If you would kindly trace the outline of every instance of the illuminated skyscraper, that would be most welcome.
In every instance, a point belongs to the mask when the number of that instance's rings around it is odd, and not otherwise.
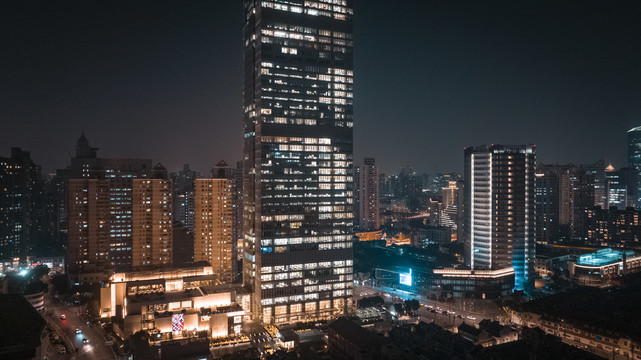
[[[641,126],[630,129],[627,133],[628,139],[628,167],[636,169],[639,172],[641,172]],[[636,203],[641,205],[641,174],[639,174],[638,179],[639,183],[637,187],[636,195],[637,195]]]
[[[363,165],[359,174],[361,178],[359,182],[360,186],[359,194],[360,198],[359,204],[360,208],[359,214],[360,216],[359,222],[362,229],[367,230],[377,230],[380,226],[380,194],[378,170],[374,158],[365,158]]]
[[[218,276],[218,280],[224,283],[232,283],[232,179],[195,179],[195,210],[194,233],[194,262],[205,261],[212,265],[213,273]]]
[[[352,300],[353,174],[353,111],[352,0],[322,0],[314,1],[292,0],[288,2],[245,0],[244,49],[245,72],[244,95],[244,247],[243,283],[254,292],[253,315],[266,323],[284,323],[333,317],[345,312]]]
[[[78,141],[76,148],[76,157],[72,158],[67,181],[68,254],[67,265],[72,273],[99,271],[105,268],[127,268],[132,265],[133,227],[132,215],[133,187],[133,179],[143,179],[152,177],[151,159],[106,159],[97,157],[97,148],[91,148],[86,138],[83,134]]]
[[[494,145],[490,146],[469,147],[465,149],[465,241],[468,252],[466,260],[473,269],[489,269],[494,270],[513,267],[515,272],[515,288],[519,290],[529,288],[534,282],[535,230],[535,184],[536,154],[534,146],[513,146]]]
[[[133,267],[172,265],[172,259],[173,241],[172,194],[171,180],[161,179],[134,179],[133,184],[133,194],[132,217],[133,229],[132,252],[132,263]]]
[[[38,198],[42,190],[42,181],[39,166],[34,163],[29,152],[23,151],[19,148],[11,148],[11,157],[0,157],[0,257],[5,258],[28,255],[37,244],[36,239],[38,234],[37,223],[37,209],[43,206],[38,204]]]

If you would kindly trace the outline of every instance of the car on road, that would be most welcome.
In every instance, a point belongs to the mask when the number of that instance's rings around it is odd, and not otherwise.
[[[59,353],[62,354],[66,354],[66,348],[63,346],[62,345],[59,349]]]
[[[60,317],[61,320],[65,320],[66,318],[66,314],[61,314]]]
[[[467,316],[467,319],[472,320],[476,320],[476,317],[471,316]]]
[[[81,329],[77,328],[75,330],[76,335],[77,334],[78,334],[82,333]]]
[[[90,341],[86,338],[83,338],[82,343],[84,344],[88,344],[89,342]]]

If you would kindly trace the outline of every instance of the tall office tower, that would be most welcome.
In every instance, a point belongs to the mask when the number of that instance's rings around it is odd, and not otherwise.
[[[462,209],[462,195],[460,195],[461,191],[458,181],[449,181],[447,187],[441,187],[441,194],[442,199],[441,204],[441,210],[439,216],[439,225],[449,227],[452,231],[452,241],[457,240],[458,238],[458,233],[460,229],[460,216]]]
[[[638,171],[634,168],[622,168],[617,171],[611,164],[606,169],[606,200],[607,208],[614,207],[620,209],[624,209],[628,207],[635,207],[637,198],[638,184]]]
[[[195,179],[200,177],[199,173],[189,168],[189,164],[184,164],[181,171],[171,174],[171,176],[173,187],[173,210],[174,220],[179,221],[190,231],[193,231],[194,227],[194,183]]]
[[[214,273],[222,283],[232,283],[232,179],[195,179],[195,206],[194,239],[194,262],[205,261],[211,264]]]
[[[31,252],[36,244],[41,230],[38,226],[37,209],[42,206],[40,196],[44,189],[39,166],[34,163],[29,152],[13,147],[11,151],[11,157],[0,157],[0,258],[23,257]]]
[[[353,216],[355,228],[359,230],[363,230],[363,226],[361,222],[361,215],[360,217],[361,209],[361,177],[362,166],[354,166],[353,171],[353,178],[354,182],[353,189]]]
[[[534,279],[535,233],[535,185],[536,153],[534,145],[520,145],[514,146],[492,145],[488,146],[469,147],[465,149],[465,216],[466,246],[468,250],[468,262],[472,269],[499,269],[513,267],[515,272],[515,289],[519,290],[531,288]]]
[[[360,208],[360,224],[362,229],[369,230],[377,230],[380,226],[380,201],[378,169],[374,158],[364,158],[364,160],[360,175]]]
[[[537,170],[535,181],[536,197],[535,196],[536,206],[536,241],[547,244],[553,243],[559,239],[559,179],[555,166],[547,166],[539,163]]]
[[[628,147],[628,167],[636,169],[638,173],[638,178],[637,195],[636,204],[641,204],[641,126],[630,129],[627,133]]]
[[[83,133],[78,142],[76,148],[76,157],[71,159],[71,165],[68,170],[67,204],[68,232],[69,243],[67,264],[71,272],[76,274],[83,271],[99,271],[105,268],[115,268],[124,269],[132,266],[132,238],[133,232],[132,213],[133,209],[132,198],[133,180],[152,177],[151,159],[106,159],[97,157],[97,148],[92,148]]]
[[[132,219],[133,229],[132,252],[132,266],[136,267],[172,265],[173,236],[172,199],[172,191],[171,180],[153,178],[155,179],[133,179]]]
[[[253,291],[253,315],[266,323],[284,323],[333,317],[343,313],[351,303],[352,292],[353,182],[352,168],[353,140],[353,43],[352,0],[290,1],[286,2],[245,0],[244,51],[245,70],[244,105],[244,184],[245,226],[243,274],[244,284]]]
[[[604,159],[600,159],[594,163],[579,166],[580,170],[589,175],[593,178],[593,198],[594,206],[600,207],[605,209],[607,208],[606,197],[606,186],[607,188],[605,172],[606,166]]]
[[[233,213],[232,216],[232,238],[233,244],[232,248],[233,270],[233,281],[238,282],[242,280],[243,229],[243,166],[242,161],[238,161],[236,167],[233,171],[232,202]]]

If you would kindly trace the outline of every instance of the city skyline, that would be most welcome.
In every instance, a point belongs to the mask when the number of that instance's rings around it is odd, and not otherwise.
[[[638,15],[641,9],[636,2],[617,2],[617,6],[584,1],[582,9],[556,3],[552,12],[550,6],[505,2],[477,5],[454,2],[404,2],[394,5],[370,0],[356,6],[355,38],[362,40],[355,49],[355,118],[365,119],[355,124],[355,158],[376,157],[384,173],[394,172],[402,165],[412,166],[419,172],[462,172],[462,147],[487,143],[533,143],[538,145],[539,160],[546,163],[590,163],[602,158],[619,168],[626,165],[625,131],[641,124],[639,99],[641,71],[634,63],[639,54]],[[184,6],[169,4],[148,9],[140,4],[115,5],[70,3],[64,5],[44,4],[37,9],[25,3],[4,4],[2,14],[14,15],[1,21],[7,29],[0,41],[10,55],[1,58],[4,80],[0,86],[0,115],[6,128],[0,135],[0,142],[30,151],[34,159],[48,173],[67,164],[73,143],[81,131],[110,158],[154,158],[172,171],[189,162],[198,171],[208,170],[218,159],[240,160],[242,127],[241,49],[238,38],[224,29],[239,29],[243,6],[232,1]],[[390,51],[379,52],[381,42],[390,46]]]

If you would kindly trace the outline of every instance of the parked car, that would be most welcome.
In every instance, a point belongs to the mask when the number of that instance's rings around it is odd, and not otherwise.
[[[62,345],[59,349],[59,353],[62,354],[66,354],[66,348],[63,346]]]

